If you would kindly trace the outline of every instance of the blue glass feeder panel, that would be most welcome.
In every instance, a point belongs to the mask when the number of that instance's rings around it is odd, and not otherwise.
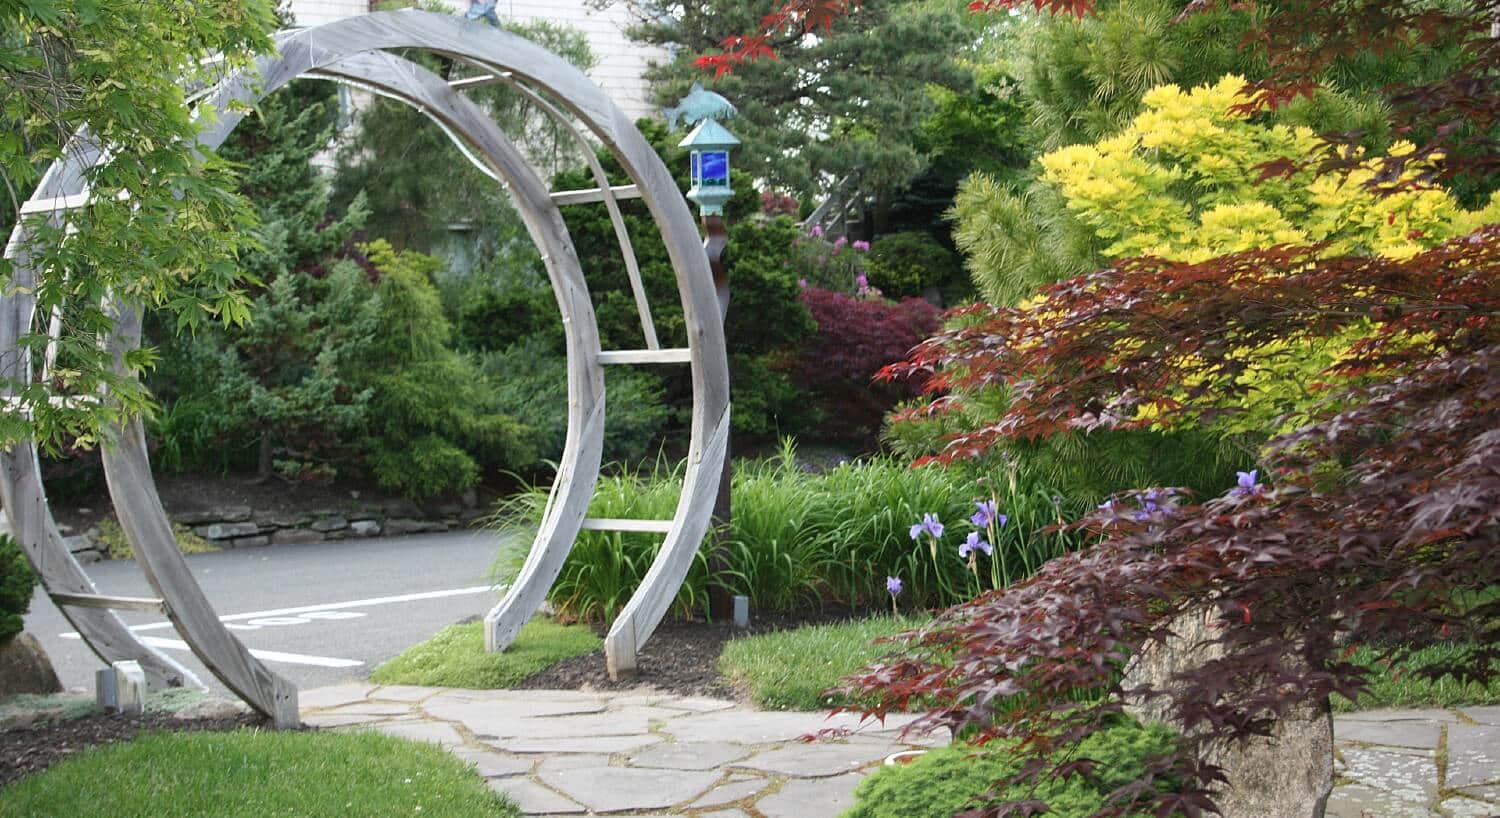
[[[729,171],[728,164],[728,153],[721,151],[702,153],[700,161],[701,180],[703,185],[723,186],[728,184]]]

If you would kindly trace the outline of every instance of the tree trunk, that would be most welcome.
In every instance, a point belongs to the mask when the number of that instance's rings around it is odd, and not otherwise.
[[[262,433],[259,440],[256,482],[265,482],[273,476],[274,465],[273,460],[273,444],[271,435],[268,431]]]

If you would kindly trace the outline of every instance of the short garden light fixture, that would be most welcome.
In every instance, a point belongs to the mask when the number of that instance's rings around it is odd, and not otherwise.
[[[724,205],[734,196],[730,184],[729,155],[731,149],[742,143],[715,119],[705,118],[698,123],[678,145],[690,149],[691,186],[686,196],[698,205],[703,217],[722,216]]]

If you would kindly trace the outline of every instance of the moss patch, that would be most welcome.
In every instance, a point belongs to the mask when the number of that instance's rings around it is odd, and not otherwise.
[[[107,518],[97,524],[99,542],[105,549],[110,559],[126,560],[135,558],[133,550],[121,526],[116,520]],[[183,525],[174,523],[172,527],[179,548],[183,554],[211,553],[219,550],[216,546]]]

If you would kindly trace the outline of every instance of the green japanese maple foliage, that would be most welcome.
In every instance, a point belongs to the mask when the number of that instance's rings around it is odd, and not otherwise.
[[[86,135],[106,150],[106,159],[85,174],[93,196],[87,207],[26,217],[34,239],[24,248],[37,272],[38,316],[67,303],[56,365],[47,383],[11,383],[21,400],[0,414],[0,441],[33,436],[52,449],[66,439],[91,444],[104,426],[148,405],[145,392],[133,379],[116,376],[97,339],[111,324],[102,303],[107,295],[140,302],[148,309],[166,309],[178,328],[214,321],[239,323],[248,317],[248,301],[238,288],[242,268],[234,260],[245,247],[253,213],[233,190],[233,174],[226,164],[196,148],[200,124],[185,103],[184,83],[208,82],[270,47],[268,33],[276,26],[272,4],[266,0],[224,0],[102,3],[95,0],[3,0],[0,4],[0,222],[8,230],[45,169]],[[0,260],[0,285],[8,286],[14,268]],[[126,356],[133,367],[150,361],[149,351]],[[30,335],[22,343],[37,350],[43,341]],[[107,387],[110,401],[90,399]],[[52,400],[87,395],[85,400]]]

